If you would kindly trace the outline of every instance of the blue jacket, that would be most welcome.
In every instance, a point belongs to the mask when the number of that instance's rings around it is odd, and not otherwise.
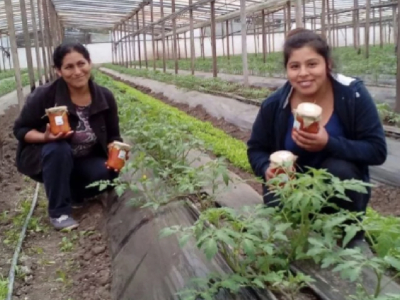
[[[384,130],[374,101],[361,80],[338,74],[332,74],[331,78],[333,86],[334,100],[334,108],[344,127],[345,137],[329,137],[326,149],[333,157],[353,162],[363,171],[365,181],[369,181],[368,165],[380,165],[384,163],[387,157],[387,148]],[[256,176],[263,177],[269,165],[269,157],[273,152],[284,149],[284,142],[291,110],[289,102],[289,97],[292,91],[292,85],[287,81],[283,86],[272,94],[263,102],[253,125],[251,136],[247,144],[249,161]]]

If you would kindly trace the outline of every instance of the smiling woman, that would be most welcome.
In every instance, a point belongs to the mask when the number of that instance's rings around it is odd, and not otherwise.
[[[252,134],[248,142],[248,157],[254,172],[266,182],[276,176],[270,164],[270,155],[277,151],[286,150],[297,156],[297,172],[303,172],[308,167],[319,169],[323,168],[342,180],[355,179],[369,181],[368,166],[382,164],[386,160],[387,148],[383,128],[375,104],[361,80],[333,73],[332,68],[333,64],[330,54],[330,49],[325,39],[313,31],[300,28],[289,32],[284,45],[284,61],[288,80],[285,85],[265,100],[260,109],[253,126]],[[346,196],[352,200],[332,199],[332,212],[339,208],[356,212],[365,213],[370,197],[370,192],[366,195],[350,190]],[[264,183],[264,202],[270,206],[279,206],[279,200]],[[363,232],[359,232],[348,246],[352,247],[360,245],[363,240]],[[306,123],[314,130],[304,130]]]
[[[54,66],[59,77],[53,82],[37,88],[28,98],[23,109],[14,126],[14,134],[20,143],[17,152],[17,165],[20,172],[44,184],[49,203],[49,214],[52,225],[57,229],[70,229],[75,228],[79,225],[71,216],[72,205],[81,206],[84,199],[92,197],[98,194],[98,189],[85,187],[92,183],[101,180],[111,180],[118,176],[118,170],[110,170],[106,165],[109,147],[116,141],[122,142],[119,126],[119,122],[116,102],[112,93],[104,87],[97,85],[91,78],[91,71],[92,67],[89,52],[82,44],[61,44],[55,50],[53,56]],[[44,116],[50,115],[51,119]],[[70,126],[64,126],[68,122]]]

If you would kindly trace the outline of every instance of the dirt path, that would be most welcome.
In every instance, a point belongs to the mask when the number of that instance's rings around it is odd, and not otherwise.
[[[49,224],[47,214],[47,200],[42,185],[39,194],[39,201],[28,227],[28,231],[20,254],[16,272],[16,276],[13,299],[46,300],[73,300],[86,299],[90,300],[111,299],[110,294],[111,275],[110,270],[111,262],[103,229],[104,225],[103,208],[100,202],[92,202],[84,208],[74,213],[76,218],[81,222],[78,231],[68,232],[56,232]],[[10,107],[5,114],[0,116],[0,150],[0,243],[0,299],[5,299],[7,291],[4,289],[9,272],[10,264],[21,229],[30,208],[36,183],[18,173],[15,167],[15,155],[17,143],[12,133],[12,125],[18,113],[17,107]]]
[[[191,107],[187,104],[177,103],[166,97],[161,93],[153,93],[152,90],[146,87],[138,86],[130,81],[122,80],[116,77],[112,76],[114,79],[122,81],[127,84],[168,104],[179,109],[196,118],[203,121],[209,121],[216,127],[224,131],[228,134],[244,142],[247,142],[250,136],[250,130],[243,130],[236,126],[226,121],[222,118],[216,118],[207,113],[206,110],[199,105],[195,107]],[[386,215],[400,216],[400,203],[397,199],[400,194],[400,187],[395,187],[383,184],[377,184],[372,191],[372,196],[370,202],[370,206],[381,214]],[[230,169],[244,179],[250,179],[253,175],[246,172],[236,167],[231,165]],[[262,194],[262,190],[260,184],[249,183],[258,193]]]

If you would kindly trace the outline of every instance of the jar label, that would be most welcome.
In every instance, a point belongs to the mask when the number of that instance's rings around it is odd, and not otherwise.
[[[55,124],[58,126],[60,126],[64,124],[63,117],[61,116],[55,116]]]
[[[295,128],[295,129],[299,130],[301,126],[301,124],[296,118],[294,121],[293,128]]]
[[[118,156],[119,159],[121,159],[125,160],[126,158],[126,151],[124,150],[120,150]]]

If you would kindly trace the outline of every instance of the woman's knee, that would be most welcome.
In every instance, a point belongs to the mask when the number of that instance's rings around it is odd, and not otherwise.
[[[344,160],[333,158],[328,158],[322,163],[321,168],[323,169],[327,169],[328,172],[342,180],[353,179],[357,179],[361,180],[362,178],[362,174],[360,170],[357,166],[357,165],[351,162]]]
[[[61,141],[56,141],[47,143],[43,145],[42,152],[42,157],[54,156],[60,158],[60,159],[64,157],[71,157],[72,159],[72,152],[70,144],[66,141],[64,140],[59,140]]]

